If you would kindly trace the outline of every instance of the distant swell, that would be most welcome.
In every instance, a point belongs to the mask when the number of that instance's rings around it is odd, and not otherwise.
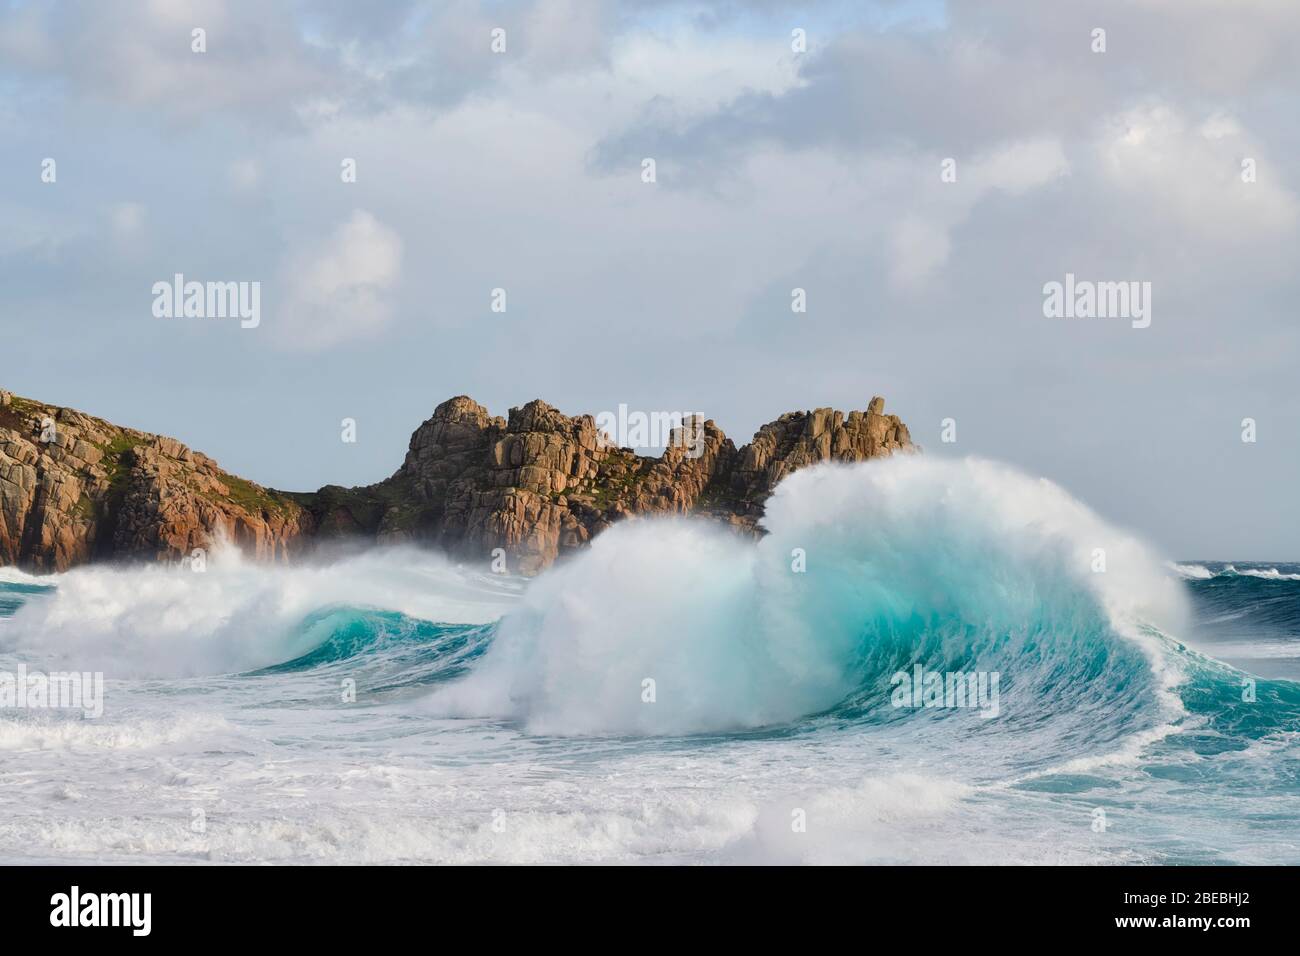
[[[1174,564],[1173,568],[1182,577],[1188,580],[1208,580],[1220,577],[1251,577],[1266,580],[1300,582],[1300,573],[1280,571],[1277,567],[1260,566],[1239,568],[1233,564],[1226,564],[1216,570],[1199,564]]]

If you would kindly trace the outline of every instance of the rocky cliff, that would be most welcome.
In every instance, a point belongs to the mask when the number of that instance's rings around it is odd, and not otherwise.
[[[68,408],[50,406],[0,391],[0,565],[16,565],[36,571],[60,570],[95,559],[112,558],[179,560],[222,534],[256,558],[286,559],[314,528],[312,515],[293,500],[223,471],[215,461],[173,439],[121,427]]]
[[[738,449],[711,420],[690,422],[661,456],[652,459],[612,445],[590,415],[568,417],[540,400],[515,409],[503,420],[463,395],[443,402],[413,434],[404,463],[390,479],[360,489],[328,486],[310,494],[275,491],[226,473],[211,459],[176,440],[120,427],[67,408],[51,406],[0,391],[0,564],[57,571],[95,559],[182,560],[222,535],[261,560],[287,560],[325,539],[405,540],[434,545],[463,560],[485,560],[500,547],[511,571],[533,574],[624,517],[661,514],[706,516],[753,535],[766,497],[786,474],[821,461],[860,461],[912,447],[906,426],[874,397],[865,411],[840,412],[829,409],[789,413],[762,427],[749,444]]]

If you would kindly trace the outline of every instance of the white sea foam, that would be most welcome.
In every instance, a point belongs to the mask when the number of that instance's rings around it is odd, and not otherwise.
[[[64,719],[0,718],[0,751],[109,749],[114,750],[145,750],[196,738],[205,738],[214,733],[228,731],[231,727],[224,718],[210,714],[172,716],[164,719],[150,718],[117,722],[96,720]]]
[[[1240,661],[1274,659],[1291,659],[1300,658],[1300,641],[1292,639],[1269,641],[1237,641],[1226,643],[1210,643],[1198,645],[1197,650],[1218,660],[1236,660]]]
[[[103,671],[109,679],[128,677],[179,677],[228,673],[279,663],[311,650],[303,642],[312,639],[296,627],[306,615],[325,606],[341,604],[392,610],[439,623],[485,623],[496,619],[514,602],[519,582],[458,567],[438,554],[409,547],[376,549],[328,563],[286,566],[258,564],[244,559],[230,547],[213,550],[202,573],[173,565],[91,565],[41,579],[56,589],[29,599],[0,632],[0,652],[30,662],[73,665],[79,670]]]
[[[991,463],[908,460],[802,471],[783,484],[768,507],[769,537],[755,543],[688,520],[629,522],[599,537],[591,550],[528,585],[484,576],[411,549],[378,552],[325,567],[266,568],[215,554],[206,576],[177,569],[93,567],[38,580],[58,588],[32,596],[0,632],[0,668],[13,655],[31,663],[97,658],[108,672],[105,717],[92,721],[23,713],[0,718],[0,861],[388,863],[392,862],[1087,863],[1161,860],[1172,815],[1196,859],[1295,862],[1285,765],[1295,739],[1277,728],[1245,748],[1207,756],[1162,736],[1203,722],[1177,713],[1178,660],[1204,679],[1231,672],[1170,642],[1146,624],[1179,634],[1185,586],[1133,539],[1110,528],[1058,487]],[[369,645],[339,666],[211,678],[300,655],[329,625],[304,638],[300,618],[331,604],[369,605],[431,620],[476,623],[507,614],[500,641],[464,680],[422,702],[379,692],[407,671],[365,679]],[[984,654],[1004,669],[1003,714],[996,720],[926,712],[882,717],[871,709],[879,693],[860,674],[862,635],[956,663]],[[1230,784],[1234,813],[1217,804],[1208,764],[1258,776],[1259,789]],[[1091,830],[1092,811],[1121,793],[1120,839]],[[1197,762],[1197,782],[1145,772],[1150,762]],[[394,660],[426,662],[442,639],[401,645]],[[1257,819],[1278,819],[1271,831],[1234,825],[1247,803]],[[360,676],[355,703],[340,703],[338,678]],[[656,678],[656,703],[642,703],[644,677]],[[807,573],[792,572],[793,549],[803,549]],[[1095,548],[1105,549],[1106,572],[1093,573]],[[750,734],[716,731],[795,722]]]
[[[35,585],[47,584],[51,583],[51,577],[34,575],[11,566],[0,567],[0,583]]]
[[[1230,570],[1240,576],[1247,576],[1270,580],[1300,581],[1300,574],[1280,572],[1277,568],[1259,569],[1236,569],[1229,565]]]

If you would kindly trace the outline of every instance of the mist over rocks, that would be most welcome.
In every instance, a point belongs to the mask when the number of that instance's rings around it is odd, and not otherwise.
[[[0,563],[35,571],[59,571],[95,560],[184,561],[223,538],[258,560],[290,561],[324,541],[409,542],[436,547],[461,560],[491,562],[510,573],[535,574],[619,520],[647,515],[696,515],[722,522],[742,534],[757,535],[764,503],[781,479],[801,468],[824,461],[854,462],[914,449],[906,426],[874,397],[865,410],[845,413],[828,408],[786,413],[763,427],[740,449],[710,419],[655,458],[613,445],[591,415],[568,416],[539,399],[512,410],[503,419],[464,395],[448,399],[413,433],[405,460],[390,479],[355,489],[329,485],[310,493],[277,491],[224,472],[215,461],[171,438],[124,428],[68,408],[55,407],[0,391]]]

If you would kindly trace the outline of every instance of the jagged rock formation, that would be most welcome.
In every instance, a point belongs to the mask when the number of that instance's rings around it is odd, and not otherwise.
[[[222,534],[256,558],[288,558],[292,542],[313,530],[312,515],[294,501],[220,470],[216,462],[170,438],[122,428],[71,409],[45,405],[0,391],[0,565],[17,565],[36,571],[60,570],[98,558],[182,559]]]
[[[530,402],[500,419],[464,395],[446,401],[414,432],[404,464],[390,479],[361,489],[327,486],[314,493],[279,492],[227,474],[215,462],[172,439],[118,427],[75,411],[49,406],[0,392],[0,563],[56,571],[100,557],[178,560],[222,534],[258,558],[283,560],[304,552],[317,540],[352,536],[377,541],[408,540],[435,545],[460,558],[480,560],[503,548],[511,571],[533,574],[619,520],[648,514],[700,515],[725,522],[741,532],[755,534],[763,503],[781,478],[799,468],[822,461],[860,461],[912,447],[906,426],[895,416],[883,414],[883,398],[847,415],[831,409],[789,413],[760,429],[750,444],[739,449],[710,421],[688,423],[661,457],[651,459],[611,445],[589,415],[568,417],[541,401]]]

